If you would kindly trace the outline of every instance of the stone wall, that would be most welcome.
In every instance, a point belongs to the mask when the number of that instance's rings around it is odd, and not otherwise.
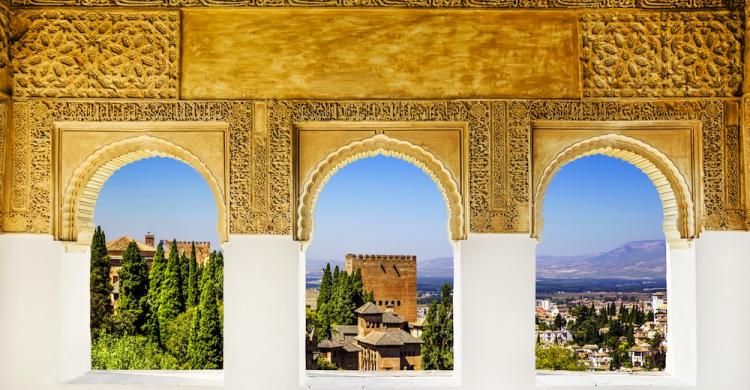
[[[409,3],[423,10],[402,9],[397,2],[368,2],[368,9],[354,9],[320,1],[311,9],[306,2],[203,1],[199,0],[138,2],[150,10],[133,10],[131,1],[14,0],[7,30],[11,47],[12,125],[6,133],[2,228],[10,232],[52,232],[55,186],[53,129],[59,121],[221,121],[229,124],[228,225],[232,234],[290,234],[293,230],[293,128],[305,121],[449,121],[463,123],[469,128],[468,224],[470,232],[530,232],[530,130],[535,120],[612,121],[699,120],[703,136],[704,230],[747,230],[750,180],[746,180],[750,139],[743,124],[745,17],[741,4],[728,1],[578,1]],[[551,8],[566,10],[502,10],[497,8]],[[265,108],[259,115],[253,114],[259,103]],[[243,6],[229,10],[219,7],[230,4]],[[299,32],[320,25],[322,31]],[[479,10],[457,10],[452,8],[492,8]]]
[[[413,324],[417,319],[417,277],[416,256],[392,255],[356,255],[348,254],[345,259],[345,271],[350,275],[361,270],[364,289],[374,293],[375,302],[381,309],[386,310],[391,307],[395,314]]]

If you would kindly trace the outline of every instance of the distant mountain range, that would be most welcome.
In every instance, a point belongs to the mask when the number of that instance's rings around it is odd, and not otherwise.
[[[544,279],[621,279],[644,280],[664,279],[666,272],[666,248],[664,240],[653,240],[649,241],[635,241],[626,243],[610,251],[571,256],[537,256],[537,278]],[[443,257],[431,259],[417,259],[418,278],[444,278],[453,276],[453,257]],[[344,260],[323,260],[307,259],[307,273],[310,278],[320,277],[327,262],[333,267],[337,265],[343,270]]]
[[[651,241],[635,241],[626,243],[610,251],[571,256],[537,256],[537,278],[562,279],[664,279],[666,272],[666,249],[665,242],[661,240],[653,240]]]
[[[419,278],[432,277],[441,278],[453,276],[453,257],[443,257],[441,258],[437,258],[424,260],[420,259],[417,260],[417,274]],[[307,274],[312,275],[321,274],[327,263],[330,263],[332,268],[338,265],[342,270],[344,266],[343,260],[324,260],[308,259],[306,268]]]

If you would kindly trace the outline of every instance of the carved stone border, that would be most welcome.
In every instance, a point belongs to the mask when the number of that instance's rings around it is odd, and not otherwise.
[[[313,169],[307,179],[302,184],[299,205],[297,212],[297,224],[295,234],[295,239],[303,241],[310,241],[313,233],[314,219],[314,211],[318,196],[330,177],[343,167],[354,161],[379,154],[399,158],[409,162],[422,169],[437,185],[444,198],[448,213],[448,224],[447,229],[452,240],[461,240],[466,238],[466,233],[463,202],[459,184],[444,164],[428,151],[417,145],[381,134],[377,134],[368,138],[345,145],[330,154]]]
[[[697,237],[700,231],[700,208],[696,209],[692,199],[692,194],[685,177],[669,158],[657,149],[639,140],[621,134],[606,134],[585,139],[569,146],[556,155],[543,170],[537,186],[534,190],[533,221],[532,236],[539,239],[543,226],[543,217],[542,213],[544,196],[551,180],[562,167],[579,158],[599,154],[621,159],[635,166],[645,173],[655,186],[663,205],[664,215],[663,227],[667,242],[671,245],[681,244],[681,239],[691,239]]]
[[[77,6],[174,7],[262,7],[266,8],[283,7],[318,7],[322,8],[341,7],[374,8],[463,8],[486,9],[537,8],[665,8],[684,9],[717,8],[731,8],[740,6],[740,2],[736,0],[690,0],[686,1],[676,0],[446,0],[442,1],[428,0],[267,0],[111,0],[12,0],[13,6]]]
[[[168,157],[184,163],[196,170],[206,181],[215,199],[218,217],[217,230],[221,242],[226,242],[228,238],[226,211],[227,199],[218,180],[224,181],[223,176],[217,179],[200,159],[188,150],[164,139],[148,135],[141,135],[122,140],[103,146],[91,155],[75,169],[68,183],[57,183],[66,187],[54,199],[62,198],[57,213],[53,213],[57,220],[54,229],[56,238],[62,240],[90,244],[94,231],[94,208],[101,188],[118,169],[133,162],[150,157]],[[80,126],[80,123],[63,123],[58,124],[58,129],[63,130]],[[101,130],[105,131],[118,127],[118,124],[107,123]],[[223,128],[223,124],[212,124],[214,128]],[[173,125],[174,131],[179,132],[181,126]]]
[[[229,229],[231,233],[291,234],[291,144],[293,123],[309,121],[459,121],[469,123],[469,228],[471,232],[530,232],[529,200],[530,134],[532,120],[603,121],[696,120],[701,122],[703,141],[704,228],[712,230],[747,230],[746,208],[743,197],[741,153],[739,139],[739,127],[733,118],[738,111],[738,99],[699,99],[695,100],[623,100],[601,101],[547,100],[349,101],[272,101],[267,103],[246,101],[128,101],[115,102],[44,100],[14,102],[13,118],[11,168],[6,169],[10,185],[4,223],[5,231],[49,232],[51,228],[51,135],[54,121],[223,121],[229,123],[230,147]],[[267,126],[253,126],[255,109],[265,112],[260,122],[267,121]]]
[[[52,169],[51,163],[52,137],[55,122],[66,121],[96,122],[101,121],[216,121],[228,123],[229,133],[230,174],[228,187],[229,197],[229,231],[233,233],[260,233],[285,234],[289,232],[288,213],[278,216],[268,214],[267,196],[257,196],[258,193],[268,194],[270,183],[266,180],[269,163],[267,153],[269,140],[266,134],[256,134],[251,131],[254,107],[252,102],[242,101],[182,101],[178,102],[158,101],[105,102],[87,101],[48,101],[35,100],[14,102],[13,164],[8,212],[5,216],[6,231],[13,231],[46,233],[51,231]]]

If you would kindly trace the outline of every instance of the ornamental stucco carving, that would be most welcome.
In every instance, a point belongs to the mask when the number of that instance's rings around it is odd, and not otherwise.
[[[319,162],[306,180],[302,183],[298,210],[293,211],[297,213],[295,238],[302,241],[310,241],[314,231],[314,211],[318,196],[327,182],[339,169],[356,160],[381,154],[402,159],[422,169],[437,185],[443,196],[446,205],[448,217],[447,231],[451,240],[459,240],[466,239],[466,234],[463,203],[460,185],[445,164],[424,148],[409,142],[390,137],[385,134],[377,134],[368,138],[350,143],[329,154],[324,160]]]
[[[742,84],[742,48],[744,29],[741,15],[737,13],[700,12],[690,13],[666,12],[654,13],[636,13],[586,14],[581,19],[581,58],[584,97],[689,97],[736,96]]]
[[[12,55],[14,72],[12,81],[14,97],[66,97],[177,98],[179,87],[179,13],[172,11],[114,11],[98,12],[74,10],[43,9],[20,11],[14,14]]]
[[[288,232],[289,227],[271,224],[278,219],[268,213],[268,180],[259,180],[251,183],[255,170],[260,170],[265,178],[268,169],[267,136],[252,133],[253,104],[249,102],[205,102],[201,101],[181,102],[140,101],[136,102],[53,101],[23,101],[14,103],[14,156],[11,185],[12,197],[5,220],[6,231],[49,232],[51,223],[50,204],[52,187],[51,182],[51,136],[55,121],[82,121],[86,122],[109,121],[214,121],[227,122],[229,129],[230,176],[229,181],[229,231],[236,233],[261,233],[282,234]],[[251,194],[250,187],[261,188]],[[259,199],[254,196],[258,193],[266,194]]]
[[[3,232],[3,214],[4,210],[2,206],[5,192],[4,182],[6,172],[5,169],[5,157],[6,149],[5,140],[8,130],[8,114],[10,103],[10,101],[6,99],[2,99],[0,102],[0,232]]]
[[[530,199],[529,164],[531,121],[536,120],[600,121],[648,121],[697,120],[702,123],[703,144],[704,228],[714,230],[745,229],[747,219],[742,196],[740,149],[737,126],[726,121],[734,101],[701,99],[680,101],[467,100],[415,101],[267,101],[267,126],[254,126],[254,111],[258,104],[248,101],[171,101],[109,102],[49,100],[15,102],[13,113],[11,168],[6,170],[10,178],[10,200],[5,218],[5,231],[50,232],[51,166],[51,135],[54,121],[223,121],[229,124],[230,144],[229,227],[230,233],[291,234],[292,158],[291,141],[294,122],[310,121],[459,121],[469,123],[469,231],[474,232],[529,232]]]
[[[736,1],[732,0],[446,0],[442,1],[426,0],[271,0],[267,1],[261,0],[12,0],[13,5],[62,6],[138,6],[161,7],[389,7],[396,8],[400,7],[417,8],[636,8],[723,8],[735,6]]]

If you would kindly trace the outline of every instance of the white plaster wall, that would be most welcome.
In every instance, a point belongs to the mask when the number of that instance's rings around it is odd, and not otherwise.
[[[84,268],[82,255],[64,255],[63,245],[46,236],[0,234],[0,389],[90,389],[94,388],[143,389],[170,389],[178,386],[92,385],[60,384],[61,371],[81,369],[79,363],[60,364],[69,349],[72,359],[81,352],[68,337],[80,338],[81,332],[69,328],[82,321],[80,308],[74,307],[81,298],[79,284],[88,279],[77,274]],[[287,237],[267,236],[233,236],[225,247],[225,389],[297,389],[299,385],[298,327],[300,298],[299,267],[299,245]],[[524,235],[494,235],[473,235],[461,243],[462,325],[463,372],[460,389],[535,389],[533,319],[535,242]],[[696,256],[697,350],[696,390],[746,390],[750,388],[750,341],[744,336],[750,319],[745,303],[750,294],[750,232],[707,232],[693,244]],[[639,389],[647,386],[611,386],[615,388]],[[672,261],[678,261],[679,254],[672,254]],[[420,387],[409,384],[400,388]]]

